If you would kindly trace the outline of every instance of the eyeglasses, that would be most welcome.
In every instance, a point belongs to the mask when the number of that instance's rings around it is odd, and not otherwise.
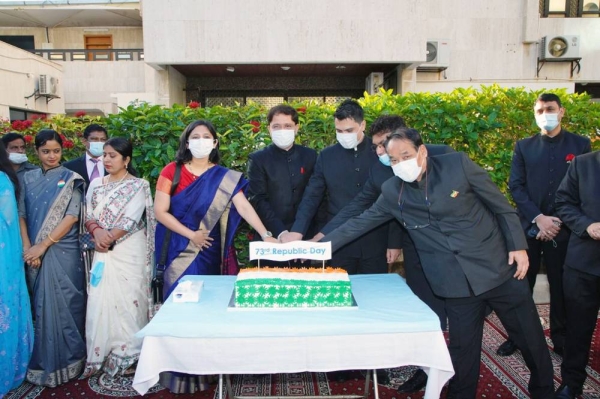
[[[425,187],[425,204],[427,208],[428,218],[428,222],[425,224],[411,225],[407,225],[405,220],[403,216],[403,210],[405,203],[402,199],[403,190],[405,181],[402,181],[402,184],[398,199],[398,203],[400,210],[400,216],[402,220],[402,225],[408,230],[413,230],[422,229],[431,226],[430,201],[428,200],[427,179],[427,172],[425,172],[425,180],[426,178]]]

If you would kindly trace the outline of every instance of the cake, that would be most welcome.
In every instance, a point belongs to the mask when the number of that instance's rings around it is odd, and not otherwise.
[[[276,268],[262,267],[260,268],[249,268],[240,270],[235,283],[235,306],[243,308],[296,308],[319,307],[347,307],[353,305],[353,301],[350,281],[346,271],[338,268]]]

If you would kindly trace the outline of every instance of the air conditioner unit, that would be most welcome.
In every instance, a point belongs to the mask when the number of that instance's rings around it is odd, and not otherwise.
[[[371,94],[375,94],[379,92],[379,87],[383,87],[384,81],[384,72],[374,72],[370,73],[366,79],[365,86],[365,91]]]
[[[449,67],[450,55],[450,45],[448,40],[434,39],[427,40],[426,51],[426,62],[418,66],[418,70],[443,70]]]
[[[560,36],[546,36],[542,38],[540,50],[540,61],[555,60],[571,60],[579,58],[580,42],[580,37],[577,35],[562,35]]]
[[[39,80],[39,88],[38,88],[40,96],[53,97],[58,97],[58,79],[47,75],[40,75]]]

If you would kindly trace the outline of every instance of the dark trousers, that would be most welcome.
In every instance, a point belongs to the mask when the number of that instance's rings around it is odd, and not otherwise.
[[[448,315],[450,344],[449,349],[455,373],[449,388],[448,398],[469,399],[475,398],[479,374],[483,330],[486,307],[491,307],[496,313],[509,334],[519,348],[530,371],[529,392],[533,399],[552,398],[554,393],[553,374],[552,364],[537,311],[526,281],[511,278],[499,286],[480,295],[463,298],[446,298],[446,311]]]
[[[564,271],[564,289],[567,314],[567,331],[563,361],[561,367],[562,382],[575,390],[580,390],[587,376],[585,369],[588,361],[592,337],[595,328],[600,305],[600,277],[573,269],[567,266]]]
[[[388,269],[385,249],[381,251],[370,251],[370,253],[357,254],[358,251],[354,251],[348,246],[346,246],[333,253],[330,263],[331,266],[341,268],[347,271],[349,275],[360,274],[376,274],[387,273]]]
[[[441,329],[446,331],[447,322],[447,318],[444,299],[435,295],[432,290],[425,276],[420,263],[409,262],[409,260],[405,252],[405,263],[404,263],[406,279],[407,284],[414,294],[432,309],[438,316],[440,320]]]
[[[563,228],[556,237],[554,241],[542,241],[528,238],[527,241],[529,249],[527,251],[529,259],[529,267],[527,275],[532,293],[535,284],[537,275],[539,271],[542,257],[543,257],[546,267],[550,293],[550,334],[554,347],[564,347],[566,330],[566,315],[563,290],[563,269],[569,236],[569,231]]]

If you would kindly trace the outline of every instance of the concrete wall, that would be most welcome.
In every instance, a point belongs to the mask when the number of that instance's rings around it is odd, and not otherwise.
[[[91,62],[80,61],[82,62],[60,62],[64,68],[65,78],[65,108],[70,112],[81,110],[97,110],[105,114],[118,112],[116,95],[122,93],[140,93],[145,91],[145,71],[147,67],[143,62],[135,61],[113,61]]]
[[[217,63],[257,63],[304,62],[308,63],[339,62],[376,62],[417,61],[425,59],[425,33],[422,26],[424,11],[420,0],[326,0],[307,0],[300,2],[268,0],[143,0],[143,24],[146,62],[160,64]]]
[[[2,85],[0,92],[0,117],[9,117],[9,107],[49,114],[64,113],[65,107],[64,88],[65,82],[62,65],[43,59],[28,52],[4,43],[0,41],[0,81]],[[33,96],[29,98],[38,88],[39,78],[42,74],[48,75],[58,79],[58,97],[47,103],[44,96],[37,99]]]

